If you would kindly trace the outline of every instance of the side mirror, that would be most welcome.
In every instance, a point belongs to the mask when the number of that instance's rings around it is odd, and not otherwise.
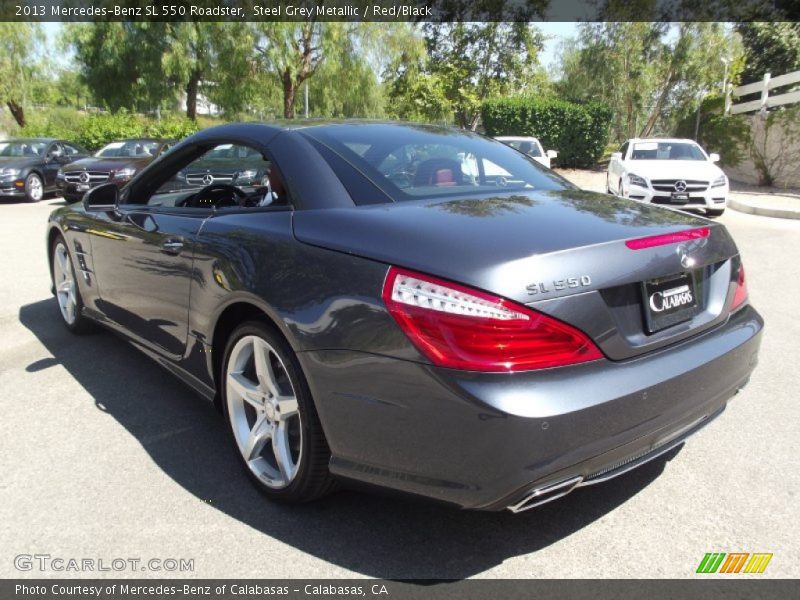
[[[622,160],[622,153],[619,152],[615,152],[611,154],[611,159]]]
[[[558,156],[558,152],[554,150],[547,150],[546,152],[546,156],[551,159],[553,159],[557,157]]]
[[[711,162],[715,162],[715,163],[720,161],[720,157],[718,153],[712,153],[709,155],[709,159]]]
[[[116,209],[118,205],[119,195],[119,189],[115,183],[107,183],[91,189],[84,195],[83,202],[86,211],[103,212],[112,211]]]

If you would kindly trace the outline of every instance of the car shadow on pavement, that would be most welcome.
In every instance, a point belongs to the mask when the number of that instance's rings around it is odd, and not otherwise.
[[[678,449],[608,484],[579,489],[563,499],[522,514],[464,511],[431,503],[371,493],[342,491],[310,505],[286,506],[269,502],[255,490],[239,466],[222,419],[216,409],[127,343],[105,330],[85,337],[75,337],[62,325],[55,301],[48,299],[21,307],[19,318],[52,355],[27,366],[32,373],[60,363],[91,396],[98,408],[113,417],[134,436],[161,469],[188,492],[217,509],[272,538],[345,569],[378,578],[460,579],[478,574],[510,558],[535,552],[571,535],[626,502],[658,477]]]

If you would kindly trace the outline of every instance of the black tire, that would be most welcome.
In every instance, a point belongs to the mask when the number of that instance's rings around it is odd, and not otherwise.
[[[335,487],[335,482],[329,471],[330,450],[322,428],[308,384],[295,354],[286,341],[271,324],[261,321],[248,321],[237,327],[227,341],[218,381],[222,407],[231,441],[242,468],[259,491],[272,500],[288,503],[302,503],[315,500],[331,492]],[[300,444],[302,448],[297,464],[296,474],[289,484],[281,488],[271,487],[258,478],[245,459],[236,438],[229,408],[226,374],[232,353],[238,342],[249,335],[259,337],[271,347],[280,360],[292,386],[297,402],[302,432]]]
[[[77,275],[67,244],[63,236],[59,234],[55,238],[50,248],[51,268],[51,278],[54,294],[61,317],[61,321],[68,330],[74,334],[80,335],[94,331],[93,324],[82,313],[84,306],[80,292]],[[67,263],[72,274],[74,289],[74,320],[70,322],[62,305],[63,296],[59,293],[59,284],[64,281],[60,277],[62,268],[56,254],[60,247],[64,250]]]
[[[706,216],[709,218],[716,218],[721,216],[724,214],[725,210],[724,208],[720,209],[706,209]]]
[[[25,194],[25,198],[27,202],[35,203],[44,199],[45,195],[44,188],[44,184],[41,177],[36,172],[32,172],[27,175],[24,188]]]

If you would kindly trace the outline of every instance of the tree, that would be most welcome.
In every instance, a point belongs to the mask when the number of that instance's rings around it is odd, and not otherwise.
[[[252,56],[255,41],[249,28],[240,23],[220,22],[171,22],[165,24],[165,36],[169,42],[161,61],[164,73],[174,85],[183,89],[186,97],[186,114],[189,119],[196,120],[198,96],[201,92],[208,96],[211,89],[236,90],[236,94],[217,93],[216,98],[223,109],[238,111],[252,94],[250,75],[254,72]]]
[[[738,24],[736,28],[742,38],[746,55],[746,63],[743,73],[743,81],[748,83],[760,80],[768,72],[774,75],[779,75],[792,72],[800,69],[800,23],[794,22],[749,22]]]
[[[395,29],[395,35],[387,41],[389,59],[385,61],[382,72],[384,91],[387,101],[386,111],[389,116],[399,119],[426,122],[451,122],[453,113],[452,105],[446,96],[444,82],[439,76],[428,71],[428,58],[425,41],[420,29],[409,24],[399,24],[400,29]]]
[[[168,50],[169,42],[165,33],[166,23],[142,22],[102,22],[67,24],[62,33],[62,39],[74,48],[76,62],[83,80],[99,103],[112,110],[127,109],[151,109],[175,102],[174,83],[164,76],[161,60]]]
[[[256,49],[261,69],[277,78],[281,86],[283,95],[283,113],[285,118],[290,119],[295,118],[295,102],[300,86],[314,75],[328,54],[335,49],[340,53],[349,54],[354,51],[355,24],[331,22],[318,22],[314,18],[301,22],[266,22],[253,24],[256,35]]]
[[[26,120],[23,106],[37,66],[36,54],[42,35],[40,27],[34,23],[0,22],[0,101],[6,105],[20,128],[26,126]]]
[[[719,59],[726,56],[729,60],[728,81],[735,79],[742,65],[740,39],[719,23],[681,23],[671,29],[668,24],[640,22],[608,22],[582,25],[577,39],[567,46],[562,56],[562,79],[556,86],[566,99],[583,102],[597,98],[610,106],[615,114],[612,126],[616,140],[639,136],[644,137],[672,130],[684,113],[698,110],[702,99],[721,85],[726,65]]]
[[[231,86],[237,90],[239,98],[232,94],[218,94],[219,99],[236,109],[240,108],[249,90],[254,40],[246,26],[240,23],[182,22],[136,22],[114,23],[100,22],[67,26],[63,37],[75,48],[75,56],[82,78],[99,102],[111,109],[145,110],[164,107],[171,108],[178,102],[179,90],[185,94],[187,118],[196,120],[198,96],[209,88]]]
[[[456,121],[462,127],[474,130],[478,124],[481,104],[487,97],[515,92],[537,91],[530,84],[535,81],[538,66],[538,53],[542,49],[544,38],[539,30],[524,22],[507,23],[493,22],[459,22],[438,24],[426,23],[423,27],[427,48],[428,60],[424,68],[427,75],[437,78],[441,84],[445,97],[454,110]]]

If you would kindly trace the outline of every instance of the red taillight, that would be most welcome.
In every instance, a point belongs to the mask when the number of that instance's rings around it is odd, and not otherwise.
[[[731,311],[734,311],[745,303],[748,297],[747,288],[745,278],[744,266],[740,262],[737,281],[737,285],[733,300],[731,307]]]
[[[708,237],[711,229],[707,227],[703,227],[684,231],[629,240],[625,242],[626,246],[631,249],[637,250],[698,239]]]
[[[463,370],[490,372],[510,372],[562,366],[596,360],[604,356],[584,333],[560,321],[511,301],[460,285],[392,266],[384,284],[383,301],[401,328],[420,351],[436,365]]]

